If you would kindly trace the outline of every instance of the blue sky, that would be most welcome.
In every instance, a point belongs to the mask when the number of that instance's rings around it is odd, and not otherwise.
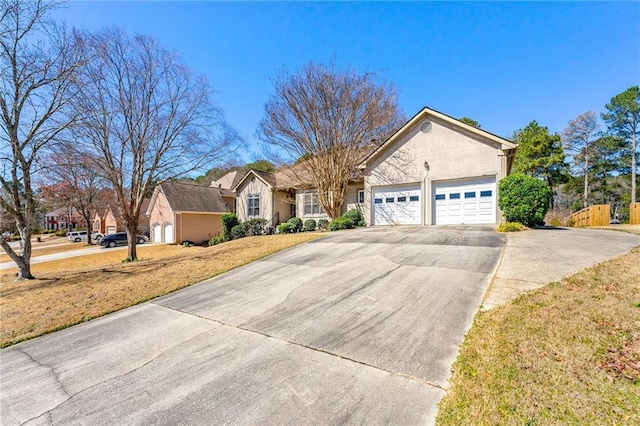
[[[216,101],[225,111],[228,120],[248,142],[242,158],[251,160],[261,157],[261,147],[253,135],[264,113],[264,104],[273,91],[271,80],[282,66],[294,71],[309,61],[328,62],[335,56],[338,65],[376,73],[398,86],[400,108],[410,118],[425,105],[457,118],[468,116],[478,121],[485,130],[506,137],[535,119],[553,131],[561,131],[569,120],[588,110],[602,111],[611,97],[640,82],[640,2],[353,2],[124,2],[72,1],[55,16],[73,26],[97,30],[107,25],[120,26],[132,33],[145,33],[158,38],[165,47],[180,51],[184,60],[193,70],[206,76],[217,91]]]

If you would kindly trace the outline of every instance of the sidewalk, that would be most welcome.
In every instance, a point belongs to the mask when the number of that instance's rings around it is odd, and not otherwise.
[[[574,228],[553,228],[552,227],[507,234],[507,240],[500,263],[484,298],[481,310],[488,310],[514,299],[522,293],[536,289],[586,268],[629,252],[634,246],[640,246],[640,236],[624,232],[596,229]]]

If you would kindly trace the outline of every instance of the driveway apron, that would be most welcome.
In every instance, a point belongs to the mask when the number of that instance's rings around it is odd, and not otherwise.
[[[456,353],[472,322],[502,252],[505,237],[485,227],[384,227],[336,233],[280,253],[154,301],[0,351],[2,424],[154,424],[340,424],[363,423],[428,424],[435,420],[436,406],[444,393]]]

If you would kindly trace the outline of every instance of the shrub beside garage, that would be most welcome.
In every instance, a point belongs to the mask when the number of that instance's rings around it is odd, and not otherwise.
[[[499,206],[502,211],[507,222],[518,222],[531,227],[544,223],[544,217],[549,208],[552,193],[546,183],[537,178],[521,174],[514,174],[506,177],[500,181],[498,188],[498,202]]]

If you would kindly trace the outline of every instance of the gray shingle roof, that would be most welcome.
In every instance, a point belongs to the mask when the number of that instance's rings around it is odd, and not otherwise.
[[[223,213],[229,211],[223,199],[219,188],[191,184],[179,182],[163,182],[160,186],[171,207],[174,212],[200,212]]]

